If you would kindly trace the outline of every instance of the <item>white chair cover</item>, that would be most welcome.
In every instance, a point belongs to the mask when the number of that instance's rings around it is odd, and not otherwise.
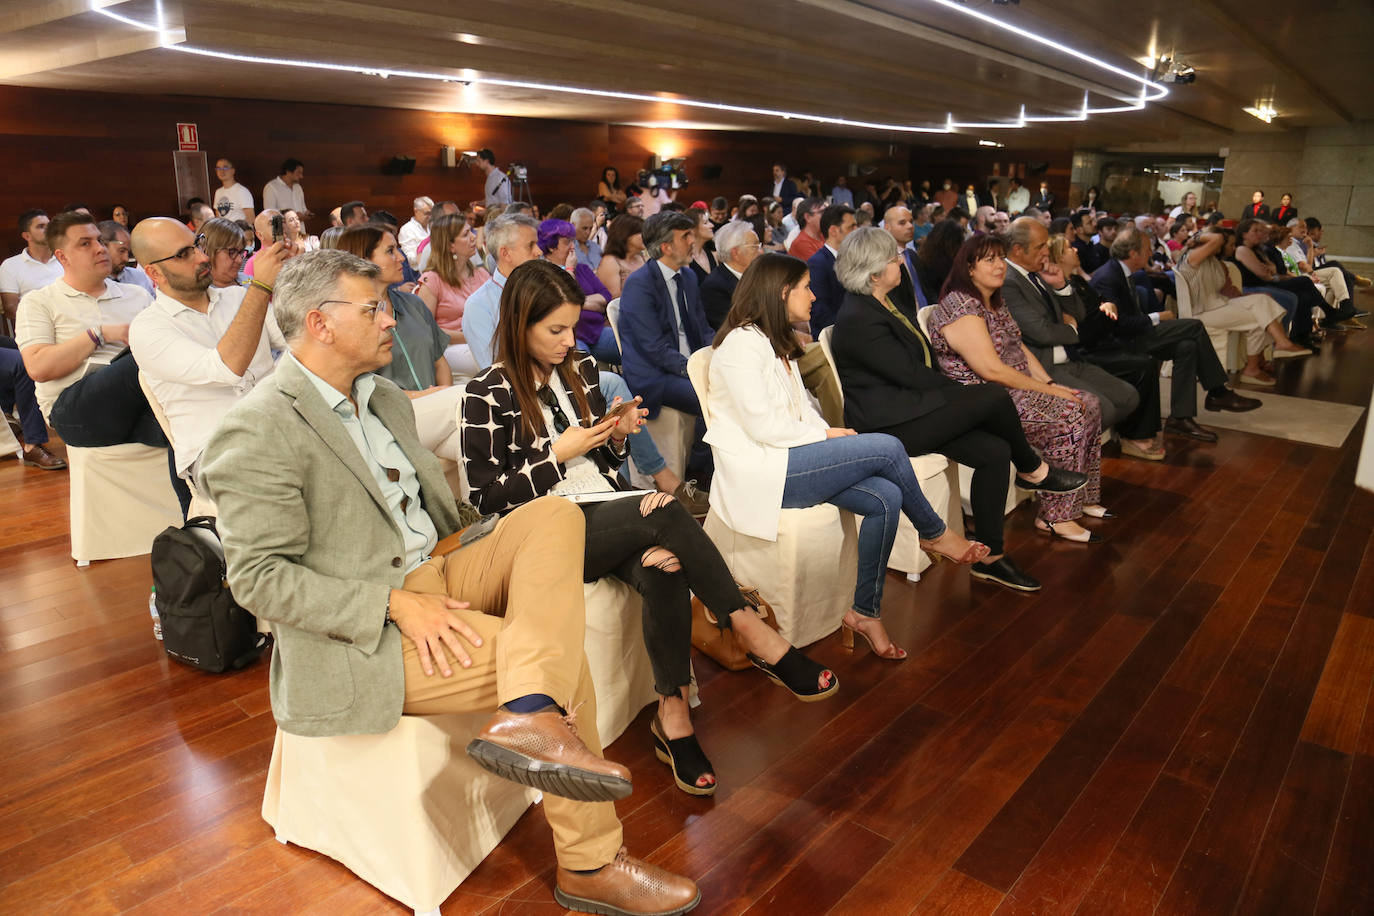
[[[87,566],[91,561],[142,555],[150,552],[153,539],[166,528],[183,524],[180,508],[169,478],[166,449],[133,443],[96,448],[67,447],[70,482],[70,520],[72,555],[78,566]]]

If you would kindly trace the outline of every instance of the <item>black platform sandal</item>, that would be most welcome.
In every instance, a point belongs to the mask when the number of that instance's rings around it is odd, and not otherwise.
[[[777,684],[787,689],[802,702],[815,702],[831,696],[838,690],[839,682],[833,672],[808,657],[794,647],[789,647],[788,651],[775,663],[771,665],[752,653],[747,656],[751,663],[762,671]],[[818,687],[819,676],[828,672],[833,680],[827,688]]]
[[[675,782],[682,791],[695,796],[710,796],[716,792],[717,781],[705,786],[697,785],[697,781],[704,775],[715,777],[713,768],[694,734],[675,739],[667,739],[660,718],[656,713],[651,722],[651,733],[654,743],[656,757],[672,769]]]

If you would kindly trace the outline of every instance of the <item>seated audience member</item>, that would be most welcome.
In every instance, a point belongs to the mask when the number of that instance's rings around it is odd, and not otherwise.
[[[965,240],[963,231],[956,221],[948,219],[937,223],[921,245],[917,254],[914,279],[919,283],[924,301],[929,304],[937,302],[955,256]]]
[[[1096,229],[1097,221],[1096,214],[1090,210],[1077,210],[1070,215],[1071,243],[1078,255],[1082,269],[1090,275],[1111,259],[1105,248],[1098,249],[1092,239]]]
[[[226,256],[223,248],[210,253],[207,237],[195,236],[176,220],[156,216],[139,222],[131,235],[134,250],[158,290],[151,305],[136,316],[129,328],[129,346],[166,416],[175,448],[176,473],[195,483],[197,464],[211,436],[230,408],[275,370],[273,351],[284,351],[287,347],[272,317],[269,298],[280,266],[293,252],[289,243],[275,243],[262,251],[252,285],[219,287],[212,284],[214,265]],[[206,225],[217,236],[240,231],[233,223],[217,217]],[[186,257],[178,256],[191,245]]]
[[[972,575],[1022,591],[1038,591],[1041,583],[1020,569],[1002,548],[1009,464],[1014,463],[1020,487],[1045,492],[1072,492],[1086,486],[1086,475],[1053,467],[1043,461],[1026,440],[1014,403],[1003,388],[993,385],[962,386],[945,377],[936,366],[931,345],[920,327],[912,300],[891,294],[901,286],[901,253],[892,237],[881,229],[858,228],[842,243],[837,264],[838,277],[848,293],[837,318],[831,344],[845,395],[844,410],[847,426],[861,432],[887,432],[901,440],[909,457],[935,452],[973,468],[971,505],[978,538],[990,551],[986,559],[971,566]]]
[[[20,214],[17,225],[26,246],[17,254],[0,263],[0,301],[3,305],[3,317],[13,324],[19,300],[28,292],[48,286],[63,276],[63,268],[47,244],[45,232],[50,219],[42,209],[29,209]]]
[[[1093,256],[1097,267],[1110,261],[1110,247],[1115,238],[1119,228],[1118,220],[1108,217],[1104,217],[1095,222],[1096,235],[1092,247]]]
[[[579,260],[575,254],[577,231],[572,223],[551,218],[542,222],[538,229],[538,246],[544,258],[572,274],[583,294],[582,310],[575,328],[575,337],[585,350],[597,359],[610,365],[619,365],[621,357],[614,333],[606,317],[606,307],[612,298],[591,267]]]
[[[216,178],[221,181],[221,187],[217,188],[213,195],[213,209],[217,217],[233,220],[242,219],[252,220],[254,215],[254,203],[251,191],[236,180],[236,170],[232,161],[226,158],[219,158],[215,166]]]
[[[9,426],[12,434],[21,447],[19,459],[22,464],[46,470],[57,470],[67,467],[66,462],[46,448],[49,437],[46,423],[37,401],[34,382],[28,375],[22,356],[12,339],[0,336],[0,412]],[[11,409],[18,417],[11,416]]]
[[[717,196],[711,199],[709,207],[709,216],[713,229],[717,232],[730,221],[729,202],[724,196]]]
[[[625,209],[627,201],[627,195],[620,187],[617,169],[608,165],[603,169],[603,173],[597,184],[596,197],[606,203],[612,213]]]
[[[320,249],[320,237],[310,235],[303,222],[300,214],[291,208],[282,212],[284,222],[285,238],[293,243],[293,249],[298,253]]]
[[[844,296],[844,290],[836,277],[834,264],[840,244],[855,227],[853,210],[846,205],[834,204],[821,211],[820,229],[825,240],[825,244],[805,261],[809,275],[809,288],[815,300],[810,309],[810,334],[816,338],[823,329],[832,325]],[[904,206],[896,205],[887,212],[899,211],[909,213]]]
[[[1049,229],[1054,221],[1051,211],[1046,209],[1041,209],[1033,206],[1027,208],[1022,215],[1035,219],[1048,229]]]
[[[627,199],[623,210],[623,214],[633,215],[641,219],[645,219],[645,206],[643,201],[639,195],[639,190],[636,186],[632,185],[630,187],[635,192],[633,196],[627,195]]]
[[[904,268],[904,283],[908,284],[919,307],[924,307],[927,303],[918,283],[914,279],[916,275],[917,252],[912,243],[915,227],[910,209],[902,204],[888,210],[880,227],[889,233],[897,243],[903,256]],[[840,301],[842,304],[844,292],[842,285]]]
[[[1182,201],[1170,211],[1169,217],[1174,220],[1178,220],[1185,216],[1199,217],[1198,198],[1194,192],[1188,191],[1183,197]]]
[[[710,275],[717,265],[717,259],[715,255],[714,231],[706,210],[693,207],[685,211],[687,216],[693,220],[695,227],[693,231],[691,259],[689,267],[696,276],[699,285]]]
[[[701,308],[697,279],[686,267],[690,260],[693,226],[691,219],[680,213],[657,214],[644,222],[643,233],[645,248],[651,260],[627,279],[621,297],[619,324],[625,380],[642,397],[650,418],[656,418],[664,405],[700,418],[701,409],[687,373],[687,357],[709,343],[709,327]]]
[[[337,228],[342,229],[343,227],[342,219],[340,213],[341,207],[335,207],[329,212],[330,228]]]
[[[1323,227],[1317,217],[1307,217],[1304,221],[1307,234],[1306,242],[1310,257],[1309,262],[1314,269],[1329,266],[1341,269],[1346,278],[1348,288],[1353,290],[1357,287],[1368,287],[1374,283],[1371,279],[1354,273],[1346,269],[1338,261],[1327,259],[1326,248],[1322,243]],[[1357,309],[1358,317],[1364,317],[1369,312]]]
[[[1229,246],[1234,246],[1234,236],[1225,229],[1207,229],[1182,252],[1176,271],[1187,285],[1193,315],[1210,328],[1246,332],[1247,363],[1241,374],[1241,381],[1270,388],[1276,383],[1261,367],[1262,351],[1269,339],[1273,339],[1275,359],[1312,355],[1310,350],[1291,342],[1282,325],[1283,309],[1270,297],[1257,294],[1246,294],[1234,287],[1222,261]]]
[[[127,229],[130,225],[130,217],[128,208],[121,204],[117,204],[112,209],[111,219],[121,224]]]
[[[971,225],[974,234],[986,234],[993,231],[992,221],[995,213],[995,208],[989,205],[985,205],[979,207],[974,213]]]
[[[245,235],[237,223],[218,217],[209,221],[196,238],[198,247],[208,257],[210,268],[210,287],[225,288],[245,286],[250,282],[248,277],[241,272],[248,252]],[[294,253],[300,252],[293,243],[288,243],[289,249]]]
[[[999,384],[1009,391],[1028,441],[1049,461],[1088,476],[1085,488],[1062,494],[1041,494],[1035,527],[1053,537],[1084,543],[1098,543],[1102,537],[1077,523],[1083,515],[1104,519],[1109,513],[1100,503],[1100,434],[1102,420],[1097,397],[1090,392],[1055,383],[1023,342],[1016,322],[1001,299],[1007,266],[1005,245],[999,238],[986,236],[970,239],[960,250],[946,283],[944,294],[929,316],[932,349],[944,374],[962,385]]]
[[[1007,267],[1001,289],[1001,301],[1018,327],[1021,340],[1030,358],[1037,361],[1056,385],[1088,391],[1098,398],[1103,429],[1120,428],[1123,454],[1150,460],[1162,460],[1165,451],[1154,446],[1154,437],[1160,428],[1158,367],[1151,357],[1140,354],[1121,354],[1113,368],[1120,376],[1082,358],[1079,323],[1087,321],[1088,309],[1058,264],[1049,262],[1049,237],[1045,228],[1032,218],[1022,217],[1013,222],[1005,238]]]
[[[1195,220],[1190,217],[1184,217],[1173,221],[1169,226],[1166,238],[1166,245],[1175,268],[1184,255],[1186,244],[1195,232],[1196,226]]]
[[[737,220],[728,223],[717,233],[716,243],[719,262],[713,273],[701,283],[700,293],[703,309],[707,322],[713,333],[722,326],[731,307],[734,293],[740,278],[751,263],[759,256],[761,248],[758,237],[749,224]]]
[[[1276,225],[1272,231],[1271,246],[1281,258],[1288,276],[1299,277],[1308,276],[1318,287],[1328,305],[1334,306],[1339,314],[1346,316],[1347,327],[1356,325],[1352,288],[1347,284],[1344,274],[1336,267],[1312,268],[1306,257],[1306,250],[1298,236],[1299,231],[1305,236],[1305,227],[1301,220],[1295,218],[1287,225]]]
[[[438,462],[416,439],[410,400],[374,371],[390,361],[391,316],[374,307],[385,292],[377,267],[342,251],[319,251],[293,259],[277,279],[274,310],[291,350],[272,377],[229,412],[207,449],[202,477],[219,510],[230,585],[237,601],[270,626],[276,640],[269,681],[274,714],[282,730],[309,736],[385,733],[402,716],[495,711],[468,753],[493,773],[542,790],[558,858],[554,895],[565,906],[595,911],[684,912],[700,897],[692,882],[627,856],[611,800],[631,793],[629,770],[601,759],[593,690],[583,649],[585,618],[581,587],[586,523],[574,507],[561,499],[537,499],[500,522],[492,533],[450,553],[440,542],[479,519],[475,509],[455,502]]]
[[[1296,262],[1299,273],[1310,276],[1327,284],[1329,291],[1343,289],[1351,300],[1354,317],[1363,318],[1369,313],[1355,306],[1353,295],[1361,279],[1343,268],[1336,262],[1317,263],[1306,222],[1296,218],[1289,222],[1288,227],[1291,233],[1291,239],[1287,251],[1292,260]],[[1339,284],[1336,279],[1338,274],[1340,278]]]
[[[586,266],[595,272],[603,256],[603,248],[593,237],[596,226],[596,215],[591,209],[583,207],[573,210],[570,219],[576,231],[575,248],[578,263]]]
[[[457,414],[462,396],[461,387],[454,387],[452,371],[446,358],[450,335],[438,325],[433,314],[419,297],[404,290],[400,280],[405,258],[390,228],[378,223],[346,228],[334,241],[334,247],[369,261],[380,270],[380,278],[386,285],[386,296],[371,305],[388,314],[394,324],[391,334],[393,360],[376,372],[391,381],[411,398],[417,433],[422,445],[438,456],[455,462],[461,460],[457,428]]]
[[[613,299],[620,296],[626,279],[645,264],[644,243],[642,233],[644,222],[642,218],[627,212],[615,218],[609,226],[602,259],[596,270],[598,278],[611,293]]]
[[[830,503],[861,516],[856,584],[853,605],[844,613],[845,642],[851,647],[855,631],[864,637],[879,658],[899,660],[908,656],[888,635],[880,619],[885,573],[901,515],[905,514],[917,530],[923,548],[965,564],[985,559],[987,548],[950,531],[924,498],[903,445],[890,436],[831,427],[813,407],[802,382],[798,361],[804,351],[791,325],[809,321],[812,297],[806,265],[792,257],[768,252],[755,260],[742,277],[731,312],[716,336],[710,370],[710,426],[706,438],[716,458],[712,505],[731,530],[765,540],[776,541],[781,510]]]
[[[1111,303],[1118,313],[1114,338],[1103,341],[1104,347],[1116,345],[1131,352],[1145,354],[1159,360],[1173,360],[1170,415],[1165,425],[1166,432],[1208,442],[1216,441],[1216,434],[1197,424],[1197,387],[1200,382],[1207,393],[1204,403],[1206,410],[1242,412],[1258,408],[1262,402],[1241,396],[1226,386],[1227,375],[1212,346],[1205,326],[1197,319],[1179,318],[1171,310],[1147,311],[1138,298],[1131,276],[1143,268],[1149,254],[1149,240],[1143,232],[1132,227],[1119,232],[1111,247],[1112,260],[1093,273],[1091,285],[1103,303]]]
[[[644,413],[633,400],[619,416],[608,414],[621,400],[608,401],[598,385],[594,360],[577,349],[571,332],[581,308],[581,292],[566,272],[547,261],[534,260],[514,269],[503,294],[497,349],[498,361],[468,384],[464,407],[463,452],[474,504],[483,512],[506,513],[541,496],[614,493],[625,488],[615,473],[626,457],[626,439],[639,430]],[[690,795],[713,795],[718,780],[693,731],[687,699],[690,681],[691,593],[696,594],[724,628],[733,628],[760,665],[805,700],[816,700],[837,690],[835,675],[790,648],[775,631],[763,624],[740,592],[720,553],[686,509],[663,493],[582,502],[587,543],[582,572],[585,582],[612,575],[642,593],[645,640],[660,701],[650,729],[658,754],[673,768],[675,784]]]
[[[202,201],[197,201],[189,205],[189,217],[188,228],[194,233],[199,233],[204,224],[215,217],[215,212],[210,206]]]
[[[1289,294],[1294,298],[1279,298],[1280,304],[1293,309],[1290,313],[1290,337],[1301,346],[1311,348],[1312,316],[1319,312],[1324,315],[1322,326],[1329,329],[1339,328],[1341,321],[1356,317],[1353,305],[1346,311],[1330,308],[1310,278],[1286,276],[1263,254],[1262,247],[1267,245],[1270,234],[1269,224],[1259,219],[1244,219],[1236,227],[1237,246],[1233,260],[1241,272],[1243,293],[1263,293],[1277,290]]]
[[[1252,193],[1252,203],[1245,208],[1242,215],[1244,219],[1256,219],[1266,221],[1271,219],[1270,209],[1264,201],[1265,195],[1264,191],[1257,189]]]
[[[433,218],[428,225],[431,252],[428,261],[428,268],[421,276],[416,293],[450,340],[445,356],[453,373],[466,379],[474,376],[482,366],[475,357],[464,326],[467,305],[474,293],[491,280],[491,275],[484,268],[473,263],[477,250],[475,232],[461,215],[444,214]]]
[[[929,203],[919,204],[913,212],[913,239],[908,245],[913,249],[917,248],[933,229],[933,220],[934,205]]]
[[[805,262],[825,245],[825,240],[820,227],[820,221],[825,208],[824,202],[816,198],[804,198],[797,208],[797,218],[799,222],[799,228],[794,238],[787,242],[789,254]]]
[[[101,242],[106,248],[110,258],[110,277],[117,282],[141,286],[151,295],[154,291],[152,282],[144,271],[136,265],[131,265],[129,229],[111,219],[97,224]],[[216,221],[212,219],[205,224],[207,226]]]
[[[125,353],[130,322],[150,304],[151,297],[143,288],[110,280],[110,258],[91,216],[71,210],[54,217],[46,227],[46,242],[65,271],[59,280],[26,294],[19,302],[16,338],[29,376],[36,384],[36,398],[48,421],[68,446],[97,447],[133,442],[164,448],[168,444],[139,386],[137,362]],[[163,256],[184,261],[198,252],[189,238],[184,248]],[[146,270],[159,262],[140,259]]]
[[[303,187],[304,164],[299,159],[287,158],[281,165],[278,176],[265,184],[262,195],[263,209],[282,211],[293,208],[306,219],[312,215],[306,204]],[[264,238],[264,245],[272,243]]]
[[[433,200],[426,196],[415,197],[412,203],[412,217],[399,230],[398,241],[411,267],[417,270],[421,268],[418,249],[421,242],[429,236],[429,225],[434,206]]]
[[[340,206],[340,218],[345,229],[366,223],[369,218],[365,203],[360,200],[352,200]]]
[[[1010,215],[1004,210],[998,210],[993,214],[992,223],[992,230],[995,234],[1004,235],[1009,229],[1011,221]]]
[[[769,200],[764,207],[764,236],[760,237],[761,246],[768,250],[785,251],[785,240],[789,232],[783,224],[785,213],[781,204],[773,200]],[[741,218],[735,221],[746,221]],[[755,231],[757,235],[757,225]]]
[[[254,231],[259,243],[259,251],[270,246],[280,240],[274,236],[273,219],[281,216],[282,240],[286,239],[285,215],[274,209],[264,209],[254,219]],[[243,267],[243,274],[250,279],[253,275],[256,252],[248,258]],[[327,247],[322,238],[321,243],[322,247]]]

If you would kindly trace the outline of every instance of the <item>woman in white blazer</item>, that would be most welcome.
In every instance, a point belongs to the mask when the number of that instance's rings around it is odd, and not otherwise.
[[[865,638],[879,657],[900,661],[908,654],[890,640],[879,617],[885,571],[902,512],[913,522],[925,550],[968,564],[986,557],[988,548],[948,530],[923,496],[903,445],[893,436],[828,427],[804,387],[797,362],[803,351],[791,325],[809,320],[813,298],[806,262],[781,253],[764,253],[742,275],[730,311],[714,340],[707,409],[711,418],[706,440],[714,450],[715,470],[709,503],[723,521],[738,533],[776,541],[781,510],[830,503],[861,516],[855,601],[844,617],[846,644],[851,645],[854,631]]]

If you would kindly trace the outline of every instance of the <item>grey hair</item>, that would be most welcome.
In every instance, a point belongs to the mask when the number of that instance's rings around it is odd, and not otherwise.
[[[672,240],[673,232],[683,230],[693,231],[696,227],[692,219],[683,213],[672,211],[661,211],[646,219],[641,233],[648,257],[655,259],[662,257],[662,245]]]
[[[1116,260],[1125,260],[1132,254],[1142,249],[1148,250],[1149,244],[1148,237],[1139,227],[1121,232],[1114,238],[1110,248],[1110,256]]]
[[[485,238],[486,248],[492,257],[499,259],[500,248],[512,245],[519,227],[526,227],[538,233],[538,223],[530,216],[524,213],[505,212],[485,225]]]
[[[747,236],[755,231],[753,225],[743,220],[733,220],[722,227],[715,237],[717,255],[722,262],[729,261],[735,249],[746,243]]]
[[[596,216],[591,209],[585,207],[581,207],[572,211],[568,220],[575,226],[583,219],[594,220]]]
[[[1287,228],[1293,228],[1299,225],[1303,221],[1300,219],[1295,217],[1287,222],[1286,225]]]
[[[272,306],[279,328],[288,343],[295,343],[303,335],[307,313],[335,296],[340,279],[345,276],[353,276],[376,280],[382,275],[379,267],[350,253],[336,249],[321,249],[291,258],[282,266],[274,285]]]
[[[1009,250],[1018,245],[1028,252],[1032,243],[1032,238],[1037,229],[1044,232],[1044,226],[1034,216],[1030,217],[1022,216],[1012,221],[1006,233],[1005,239]]]
[[[414,199],[412,203],[413,209],[419,209],[426,206],[432,207],[434,203],[430,197],[426,196],[421,196]]]
[[[883,273],[889,260],[900,251],[896,240],[885,230],[874,227],[864,227],[853,230],[841,243],[835,265],[837,278],[846,290],[859,294],[871,294],[873,278]]]

